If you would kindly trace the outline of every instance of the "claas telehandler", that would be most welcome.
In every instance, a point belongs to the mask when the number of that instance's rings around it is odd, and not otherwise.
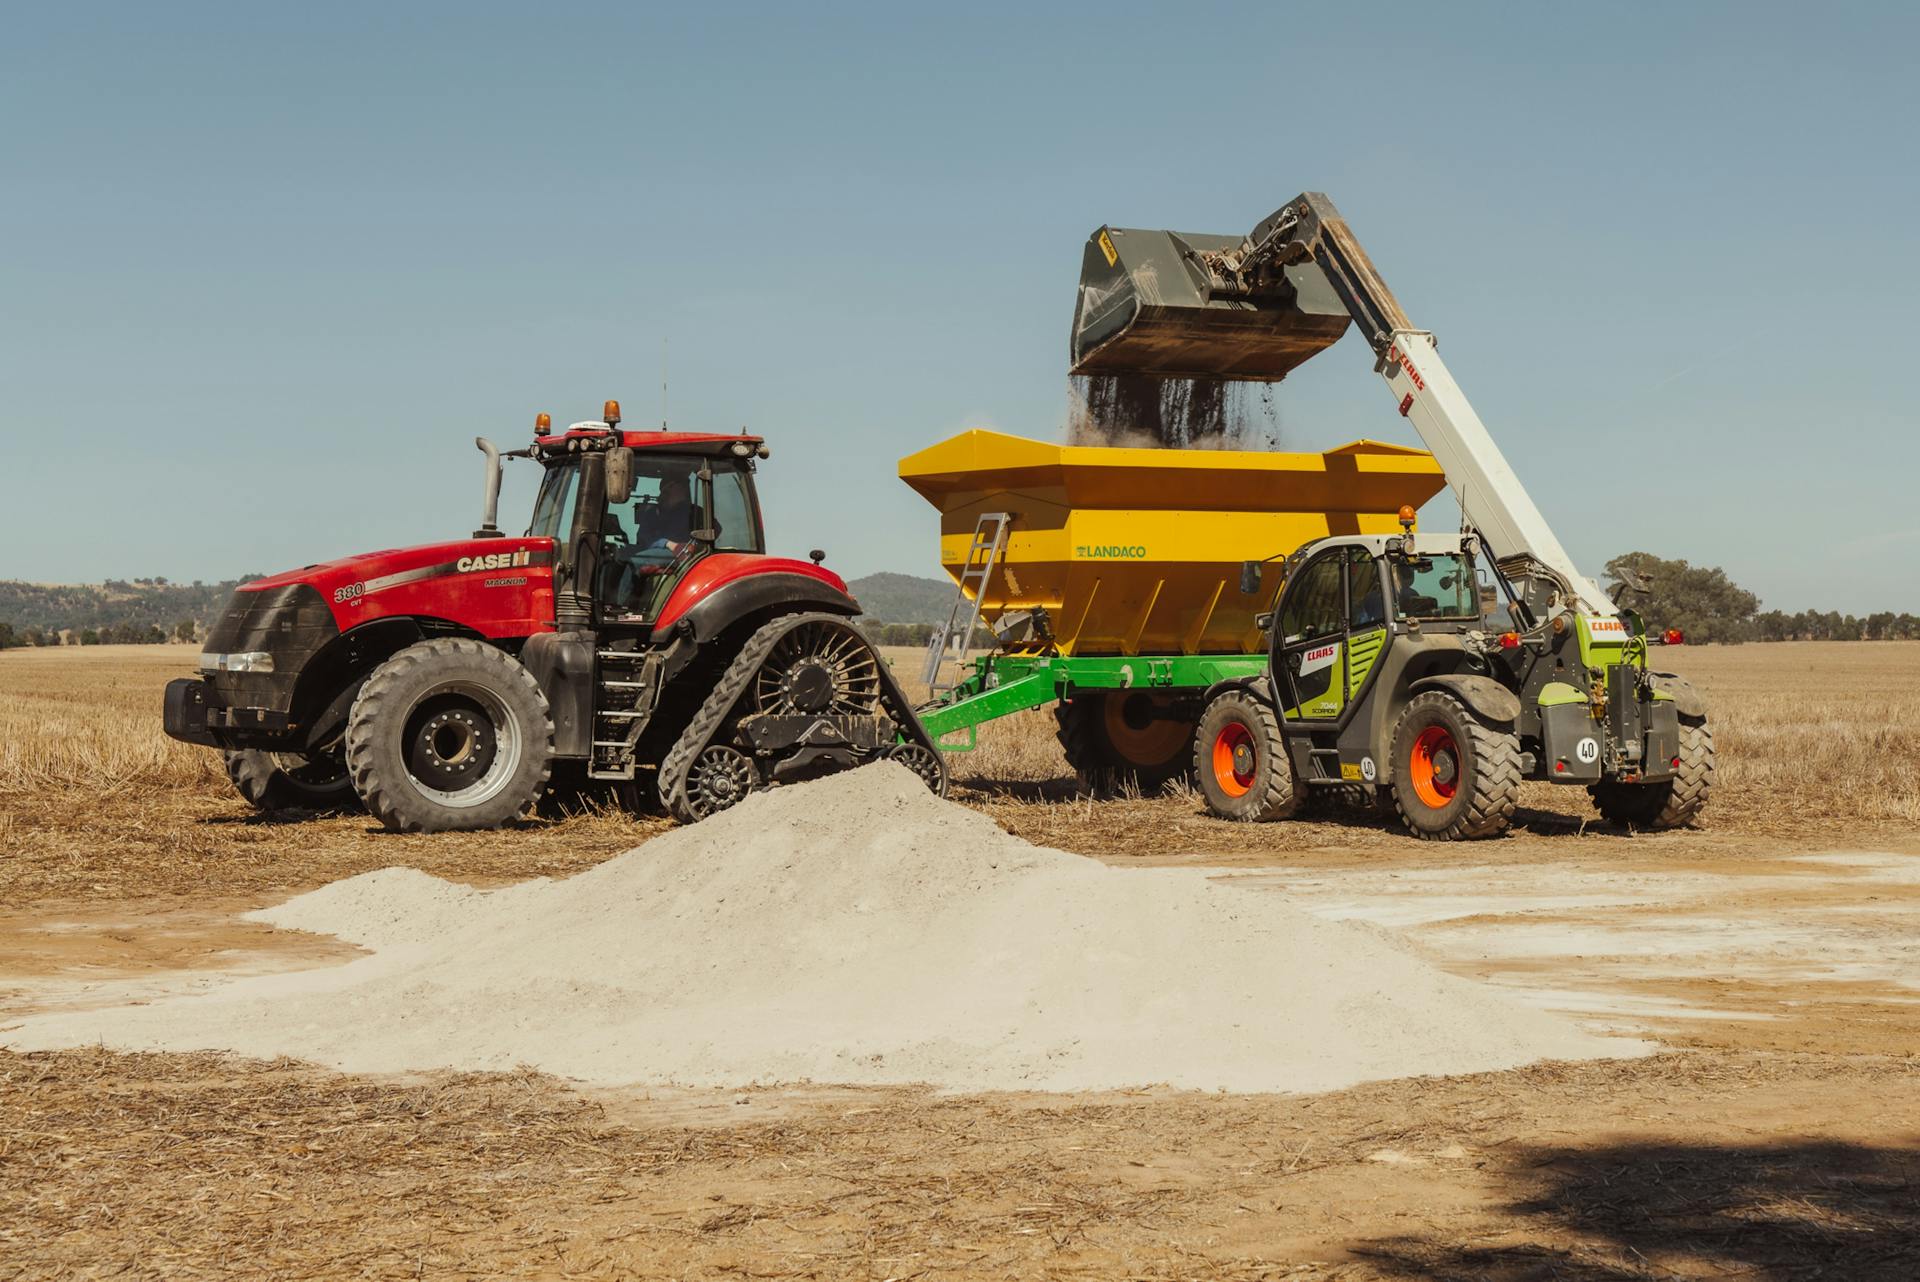
[[[1269,597],[1260,621],[1270,640],[1266,669],[1210,688],[1194,742],[1196,781],[1212,813],[1241,820],[1277,819],[1344,791],[1393,808],[1415,836],[1437,840],[1490,837],[1509,827],[1523,779],[1585,786],[1605,820],[1637,828],[1684,826],[1706,804],[1714,773],[1713,741],[1703,697],[1679,676],[1654,670],[1650,646],[1684,640],[1675,631],[1653,635],[1639,615],[1620,606],[1577,569],[1441,360],[1433,334],[1413,327],[1334,205],[1319,192],[1298,196],[1242,237],[1103,227],[1088,240],[1072,334],[1071,366],[1076,375],[1278,381],[1356,326],[1397,406],[1441,466],[1463,517],[1459,533],[1416,532],[1413,509],[1402,510],[1400,534],[1324,536],[1296,549],[1249,549],[1241,591]]]

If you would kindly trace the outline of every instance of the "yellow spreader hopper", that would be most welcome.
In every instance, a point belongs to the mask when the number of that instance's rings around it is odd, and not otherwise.
[[[952,578],[975,587],[961,577],[983,515],[1010,515],[1003,550],[979,593],[982,617],[990,624],[1009,611],[1045,608],[1054,652],[1064,656],[1245,654],[1262,648],[1253,615],[1272,598],[1276,562],[1257,596],[1239,591],[1240,563],[1292,551],[1310,539],[1334,534],[1395,532],[1401,505],[1420,506],[1444,486],[1441,469],[1425,451],[1362,440],[1320,454],[1064,446],[983,430],[969,430],[901,460],[900,476],[941,512],[940,559]]]

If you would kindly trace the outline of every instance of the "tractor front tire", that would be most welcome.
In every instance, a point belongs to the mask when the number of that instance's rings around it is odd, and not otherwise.
[[[1277,820],[1293,815],[1301,799],[1279,719],[1270,705],[1253,692],[1232,688],[1210,701],[1198,724],[1194,741],[1193,766],[1207,809],[1220,818],[1250,822]]]
[[[242,798],[264,813],[290,809],[335,810],[357,808],[359,803],[343,761],[337,754],[311,754],[272,753],[256,749],[223,751],[222,758],[227,775]]]
[[[427,833],[498,828],[525,812],[540,796],[551,774],[553,729],[547,702],[536,680],[512,655],[482,641],[440,637],[401,650],[372,673],[351,708],[345,740],[347,764],[355,789],[372,815],[392,831]]]
[[[1630,829],[1660,830],[1686,826],[1695,819],[1708,800],[1715,772],[1715,757],[1711,730],[1704,721],[1681,721],[1679,737],[1679,767],[1671,779],[1649,783],[1630,783],[1608,779],[1589,786],[1589,792],[1604,821]]]
[[[1498,836],[1510,826],[1520,785],[1519,743],[1513,732],[1477,718],[1462,702],[1444,691],[1428,690],[1411,699],[1400,717],[1393,739],[1390,773],[1394,806],[1408,830],[1420,839],[1442,841]]]
[[[1057,739],[1081,783],[1098,796],[1137,790],[1143,796],[1157,796],[1169,782],[1185,776],[1193,765],[1194,724],[1170,713],[1168,698],[1141,690],[1084,691],[1056,707]]]

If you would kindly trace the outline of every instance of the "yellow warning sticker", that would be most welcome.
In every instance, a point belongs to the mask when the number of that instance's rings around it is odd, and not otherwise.
[[[1350,781],[1360,781],[1362,777],[1362,769],[1358,764],[1342,763],[1341,772],[1343,780]]]
[[[1097,242],[1109,266],[1114,266],[1117,262],[1117,251],[1107,230],[1103,227],[1097,235]]]

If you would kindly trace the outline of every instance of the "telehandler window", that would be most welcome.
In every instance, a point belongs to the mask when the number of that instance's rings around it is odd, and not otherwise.
[[[1344,558],[1336,552],[1322,556],[1308,565],[1286,595],[1281,622],[1281,635],[1285,644],[1344,631]]]
[[[1398,618],[1441,619],[1476,619],[1480,617],[1478,586],[1472,559],[1457,555],[1436,555],[1394,562],[1391,567],[1395,588],[1395,611]]]
[[[1348,597],[1350,604],[1350,629],[1356,633],[1382,627],[1386,622],[1386,603],[1378,561],[1366,548],[1354,548],[1349,550],[1348,571]]]

